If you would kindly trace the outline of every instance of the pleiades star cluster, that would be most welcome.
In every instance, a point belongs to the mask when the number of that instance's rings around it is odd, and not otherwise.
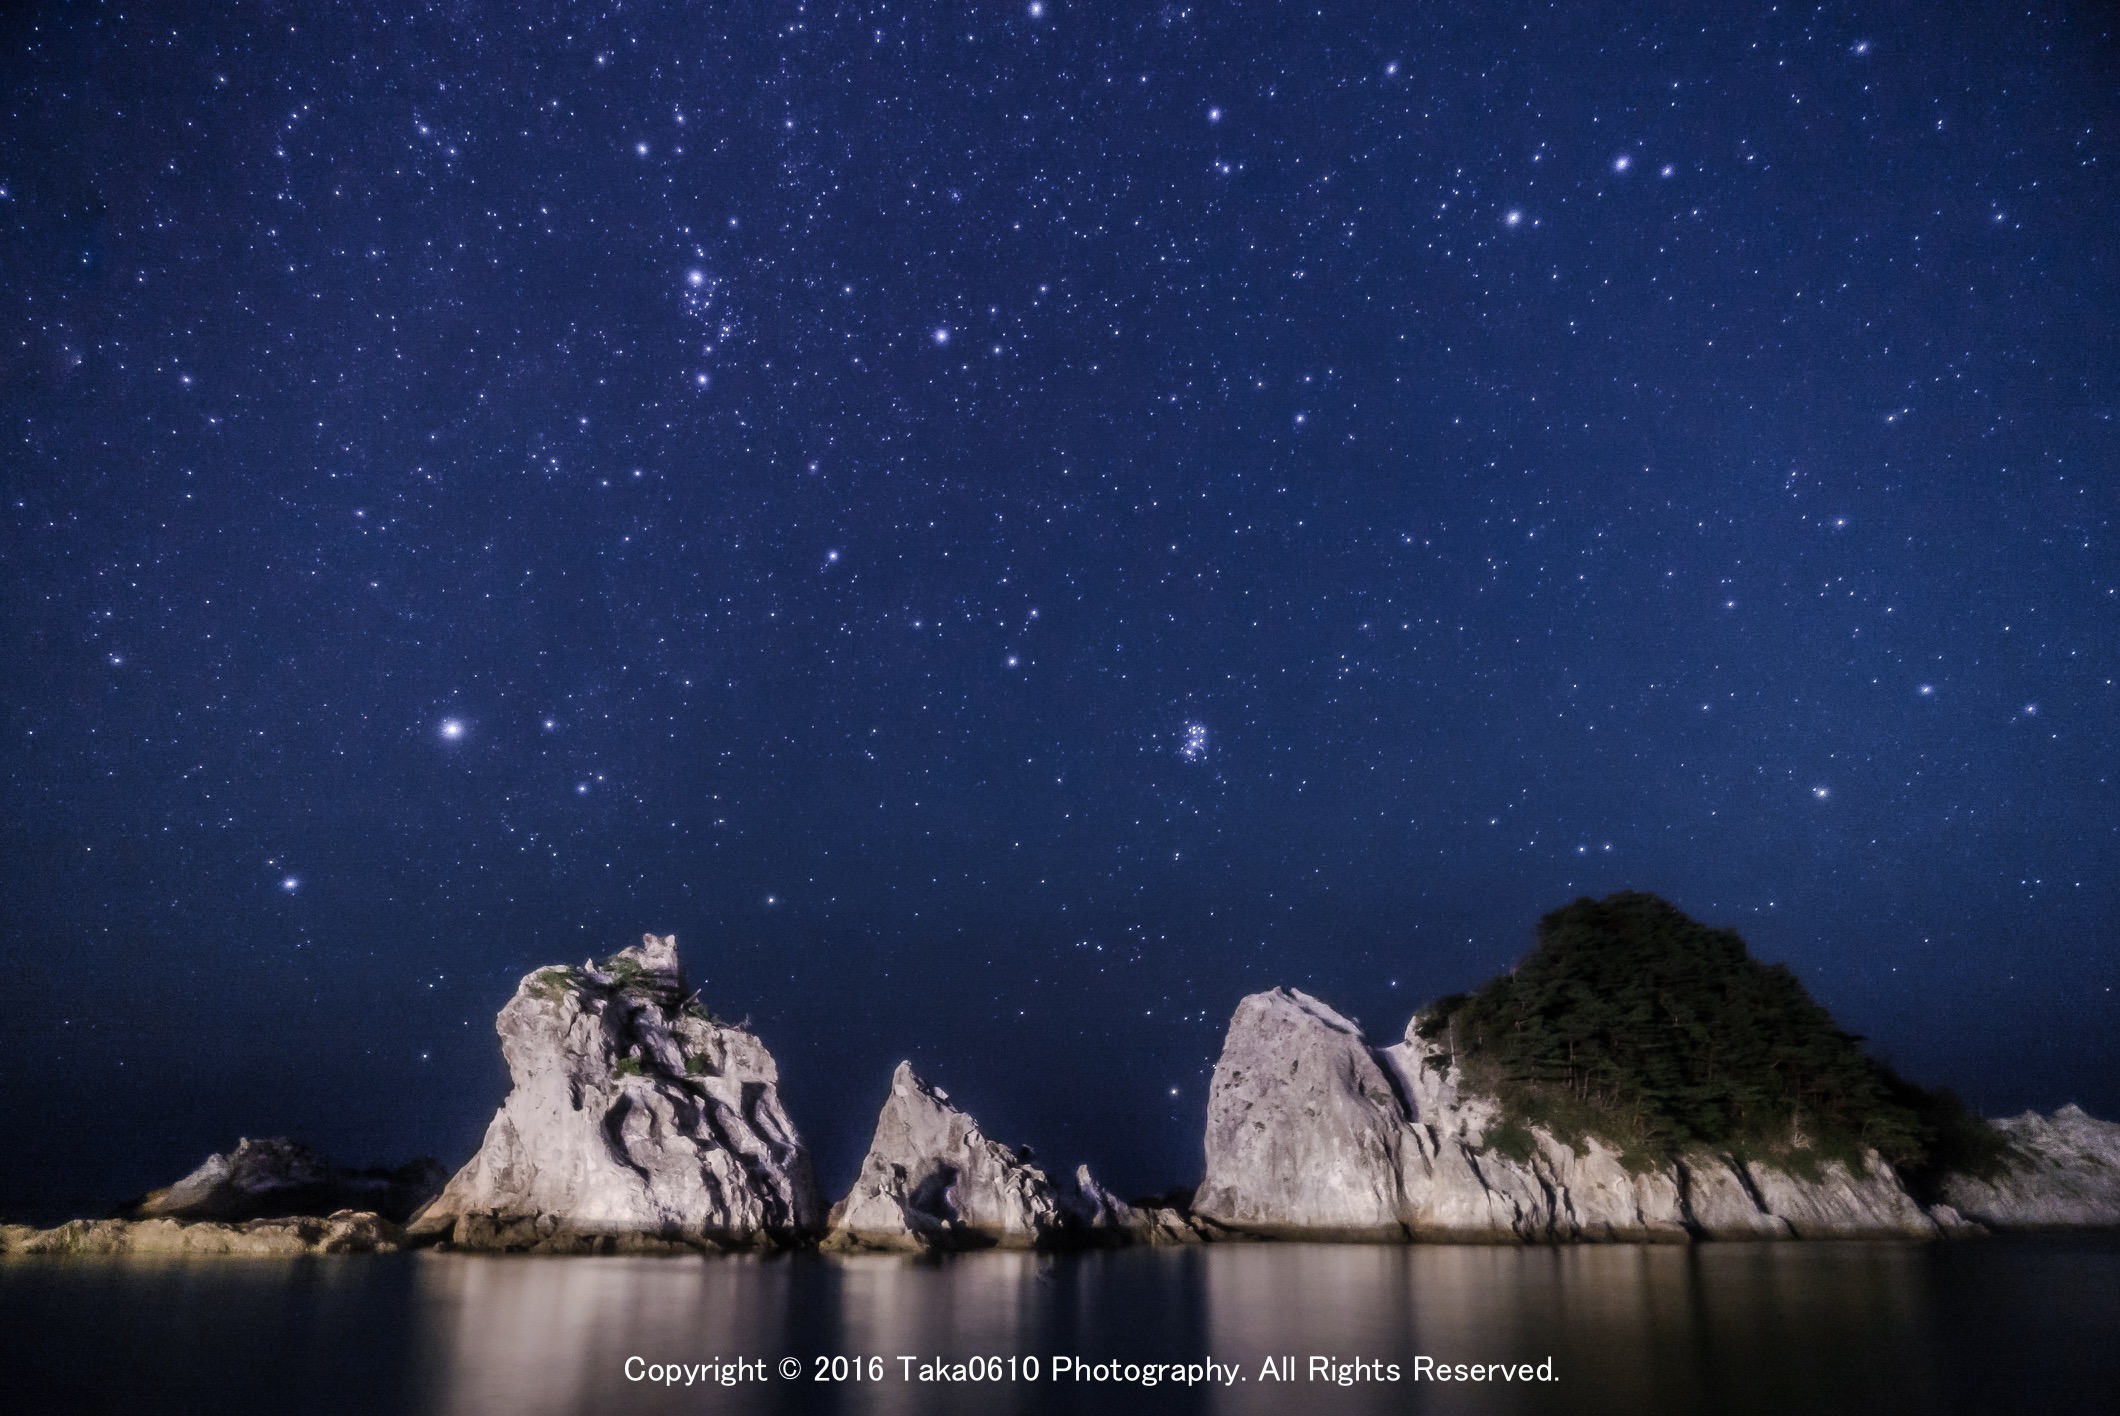
[[[505,1085],[490,1021],[523,972],[673,930],[704,999],[772,1047],[829,1190],[850,1177],[893,1062],[905,1055],[1000,1134],[1136,1192],[1196,1178],[1206,1076],[1237,998],[1278,982],[1322,995],[1389,1040],[1417,1005],[1503,970],[1569,898],[1638,887],[1745,934],[1903,1070],[1987,1107],[2120,1106],[2120,792],[2115,33],[2103,6],[1780,5],[778,4],[30,4],[0,19],[0,710],[0,1129],[0,1210],[64,1213],[166,1180],[241,1135],[293,1134],[346,1161],[467,1156]]]

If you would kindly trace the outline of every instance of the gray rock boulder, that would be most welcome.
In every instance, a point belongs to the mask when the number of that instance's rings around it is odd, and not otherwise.
[[[896,1069],[869,1148],[852,1191],[830,1212],[826,1249],[910,1250],[1045,1246],[1062,1240],[1071,1223],[1059,1190],[1026,1153],[988,1138],[974,1119],[950,1103],[947,1093],[928,1085],[904,1062]]]
[[[255,1140],[245,1138],[231,1151],[211,1156],[172,1186],[153,1192],[127,1209],[126,1218],[234,1222],[263,1218],[325,1216],[341,1211],[367,1211],[399,1224],[438,1194],[449,1176],[439,1162],[425,1156],[398,1168],[355,1170],[331,1164],[304,1145],[282,1138]]]
[[[2098,1120],[2072,1104],[2043,1117],[2033,1111],[1994,1122],[2014,1150],[2008,1168],[1996,1177],[1950,1176],[1941,1184],[1942,1199],[1967,1220],[1998,1230],[2085,1227],[2120,1227],[2120,1124]]]
[[[496,1022],[513,1085],[477,1153],[407,1228],[413,1239],[476,1248],[556,1252],[748,1247],[798,1241],[820,1229],[824,1215],[808,1153],[781,1105],[775,1061],[754,1034],[715,1019],[686,990],[673,936],[651,936],[597,964],[542,969],[524,978]]]
[[[1232,1021],[1209,1093],[1205,1176],[1194,1203],[1194,1216],[1217,1230],[1268,1237],[1526,1242],[1935,1234],[1938,1228],[1882,1159],[1870,1154],[1860,1175],[1832,1162],[1815,1182],[1722,1156],[1695,1153],[1665,1167],[1633,1168],[1594,1137],[1575,1147],[1539,1128],[1507,1128],[1495,1097],[1462,1092],[1460,1074],[1442,1044],[1421,1038],[1416,1017],[1399,1044],[1372,1050],[1356,1023],[1300,991],[1277,989],[1243,999]]]

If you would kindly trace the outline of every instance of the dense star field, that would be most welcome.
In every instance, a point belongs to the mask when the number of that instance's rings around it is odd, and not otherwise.
[[[1744,935],[1906,1074],[1996,1110],[2073,1101],[2120,1113],[2120,760],[2115,40],[2108,11],[2041,0],[1910,19],[1899,7],[803,5],[18,5],[0,22],[1,822],[0,1212],[76,1213],[168,1179],[240,1135],[293,1134],[346,1161],[466,1157],[505,1087],[491,1019],[522,973],[673,930],[712,1008],[760,1030],[833,1194],[850,1178],[894,1061],[905,1055],[1000,1135],[1137,1192],[1197,1178],[1205,1078],[1236,999],[1275,982],[1311,989],[1389,1037],[1417,1004],[1475,985],[1529,949],[1537,916],[1581,894],[1640,888]]]

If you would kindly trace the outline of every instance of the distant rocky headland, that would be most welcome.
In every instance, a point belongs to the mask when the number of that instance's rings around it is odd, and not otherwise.
[[[1128,1204],[1080,1168],[1051,1175],[1027,1149],[1003,1144],[904,1063],[895,1072],[852,1191],[827,1208],[762,1040],[714,1016],[687,986],[672,936],[651,936],[600,961],[539,969],[523,979],[496,1024],[512,1084],[477,1153],[452,1177],[430,1159],[387,1171],[345,1171],[290,1141],[248,1141],[111,1217],[40,1229],[0,1225],[0,1253],[276,1255],[380,1251],[413,1246],[546,1253],[666,1253],[817,1246],[836,1251],[933,1251],[1285,1239],[1512,1243],[1938,1236],[2120,1224],[2120,1127],[2073,1108],[1988,1122],[1871,1060],[1783,968],[1754,962],[1735,933],[1703,927],[1651,895],[1577,901],[1541,920],[1538,945],[1509,975],[1416,1013],[1398,1042],[1373,1047],[1356,1023],[1307,993],[1281,987],[1242,999],[1231,1022],[1208,1097],[1204,1175],[1196,1190]]]

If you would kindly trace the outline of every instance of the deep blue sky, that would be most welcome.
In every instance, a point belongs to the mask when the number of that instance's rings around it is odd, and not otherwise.
[[[1309,988],[1393,1036],[1415,1005],[1507,966],[1544,912],[1583,892],[1652,889],[1781,961],[1903,1070],[1997,1109],[2075,1101],[2120,1112],[2120,761],[2115,36],[2100,6],[1692,6],[1125,6],[24,5],[0,22],[0,662],[7,666],[0,736],[0,1212],[78,1212],[171,1177],[240,1134],[294,1133],[349,1161],[468,1156],[505,1085],[490,1020],[522,972],[672,930],[716,1010],[756,1021],[834,1193],[851,1175],[893,1062],[906,1055],[1002,1134],[1138,1192],[1197,1177],[1205,1077],[1236,999],[1275,982]]]

